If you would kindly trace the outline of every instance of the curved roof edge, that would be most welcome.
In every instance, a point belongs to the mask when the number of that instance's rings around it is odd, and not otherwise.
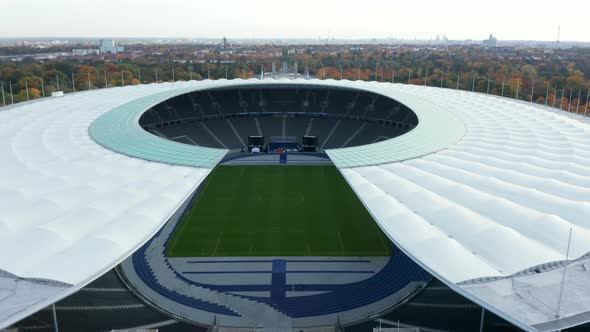
[[[370,83],[359,81],[351,81],[287,79],[276,80],[272,79],[258,80],[254,79],[246,80],[232,80],[208,81],[189,88],[176,89],[144,97],[122,105],[104,114],[93,122],[89,129],[90,136],[98,143],[114,151],[143,159],[177,165],[204,167],[213,167],[228,151],[224,149],[210,148],[177,143],[146,132],[138,123],[141,115],[151,107],[177,96],[192,92],[211,89],[261,85],[259,86],[287,85],[292,86],[305,85],[323,87],[345,88],[375,93],[396,100],[412,110],[418,117],[418,125],[406,134],[380,142],[355,147],[327,150],[328,155],[338,167],[354,167],[378,164],[416,158],[453,145],[466,133],[462,122],[455,118],[441,106],[406,93],[389,89],[390,83]]]
[[[212,168],[224,157],[228,150],[183,144],[179,143],[151,134],[139,126],[139,119],[143,113],[152,107],[171,98],[200,89],[193,87],[189,88],[176,89],[147,96],[137,99],[117,107],[97,118],[89,128],[89,134],[96,142],[105,147],[119,153],[142,159],[175,165]]]
[[[370,89],[359,84],[355,84],[358,88],[380,94],[386,97],[391,98],[403,104],[412,110],[418,116],[418,125],[413,129],[403,135],[376,143],[344,148],[325,150],[337,167],[342,168],[358,167],[382,164],[407,160],[424,156],[452,146],[458,142],[465,134],[465,127],[462,121],[454,116],[447,110],[445,105],[436,103],[390,88],[395,85],[388,83],[374,83],[369,85]]]

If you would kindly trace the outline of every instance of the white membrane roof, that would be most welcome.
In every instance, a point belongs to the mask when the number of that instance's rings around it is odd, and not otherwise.
[[[559,329],[590,321],[590,278],[586,272],[590,242],[590,125],[586,118],[518,101],[462,91],[386,83],[321,80],[224,80],[143,85],[91,91],[0,109],[0,302],[0,329],[76,291],[123,260],[158,231],[227,151],[182,145],[143,132],[137,122],[142,112],[152,105],[181,93],[213,87],[265,84],[315,84],[369,90],[400,101],[416,113],[420,123],[407,134],[379,143],[327,152],[385,233],[409,256],[455,290],[520,327],[529,331]],[[567,269],[561,305],[557,303],[565,265]],[[566,256],[570,228],[573,232],[568,262]]]
[[[400,85],[391,88],[439,105],[465,126],[465,134],[456,144],[419,158],[359,167],[341,168],[342,173],[382,228],[395,243],[429,271],[459,292],[526,330],[555,330],[589,321],[590,300],[590,276],[585,270],[584,255],[590,252],[590,127],[586,118],[548,111],[541,106],[486,95],[454,90]],[[564,263],[570,263],[562,299],[562,303],[558,305]],[[572,235],[569,259],[574,261],[565,262],[570,228]]]

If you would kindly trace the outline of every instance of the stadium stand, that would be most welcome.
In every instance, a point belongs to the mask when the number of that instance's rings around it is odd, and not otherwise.
[[[173,98],[150,109],[139,119],[142,127],[154,134],[172,139],[182,143],[234,150],[245,148],[248,136],[260,135],[268,137],[296,137],[299,144],[304,135],[318,135],[320,146],[328,149],[360,145],[398,136],[414,128],[418,121],[416,115],[405,106],[391,99],[367,92],[361,92],[344,89],[329,89],[318,87],[292,87],[288,86],[274,87],[260,86],[255,88],[240,87],[199,91]]]
[[[119,278],[115,270],[111,270],[78,292],[56,303],[56,315],[58,319],[58,327],[60,331],[102,331],[118,329],[134,329],[142,326],[157,325],[160,331],[204,331],[208,329],[180,322],[155,310],[141,301]],[[55,331],[52,309],[49,307],[12,326],[20,331]]]

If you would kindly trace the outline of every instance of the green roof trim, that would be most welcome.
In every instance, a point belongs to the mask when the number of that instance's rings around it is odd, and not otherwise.
[[[203,81],[185,88],[172,89],[137,99],[108,111],[93,122],[89,129],[89,134],[96,142],[109,149],[127,155],[147,160],[176,165],[214,168],[229,150],[189,145],[176,142],[154,135],[144,130],[139,124],[139,117],[150,108],[164,101],[179,95],[200,90],[246,86],[289,85],[293,86],[304,85],[355,89],[374,93],[397,100],[414,111],[418,118],[418,125],[407,133],[397,137],[376,143],[347,148],[325,150],[337,167],[346,168],[376,165],[407,160],[427,155],[452,146],[462,139],[466,130],[463,123],[446,110],[444,103],[436,104],[414,95],[396,90],[393,84],[372,82],[321,80],[242,80]]]
[[[150,108],[173,97],[203,88],[199,86],[194,86],[190,88],[175,89],[158,93],[137,99],[117,107],[105,113],[95,120],[89,128],[89,134],[93,140],[104,147],[119,153],[146,160],[176,165],[207,168],[214,168],[229,150],[189,145],[176,142],[151,134],[142,128],[139,124],[139,117]]]
[[[402,103],[414,111],[418,118],[418,125],[410,131],[400,136],[376,143],[346,148],[325,150],[338,168],[349,168],[383,164],[402,161],[417,158],[449,147],[457,143],[465,134],[465,128],[462,122],[454,117],[440,105],[436,105],[421,98],[394,90],[377,88],[373,91],[396,100]]]

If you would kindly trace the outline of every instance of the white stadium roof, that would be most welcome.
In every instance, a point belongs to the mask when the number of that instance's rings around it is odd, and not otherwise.
[[[181,93],[214,87],[265,84],[309,84],[369,90],[398,100],[416,112],[419,122],[415,129],[397,138],[375,144],[327,151],[331,158],[384,231],[396,245],[427,270],[461,294],[526,330],[555,330],[590,321],[590,259],[585,256],[590,250],[590,123],[586,118],[528,103],[464,91],[374,82],[287,80],[227,80],[140,85],[78,93],[0,109],[0,262],[0,328],[5,327],[72,293],[121,262],[155,234],[221,159],[227,151],[179,144],[150,134],[139,128],[138,117],[151,106]],[[558,305],[565,265],[567,269],[562,300]],[[572,233],[569,261],[565,261],[570,229]]]

